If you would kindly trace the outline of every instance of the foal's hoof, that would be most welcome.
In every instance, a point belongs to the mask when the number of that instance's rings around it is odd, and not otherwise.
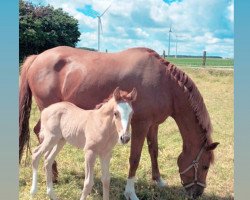
[[[155,180],[155,184],[159,187],[161,188],[168,187],[168,183],[167,185],[166,181],[164,181],[161,177],[157,180]]]
[[[35,188],[31,188],[30,193],[31,197],[34,197],[37,192],[37,189]]]
[[[46,193],[48,194],[48,195],[51,200],[58,200],[58,199],[53,191],[50,191]]]

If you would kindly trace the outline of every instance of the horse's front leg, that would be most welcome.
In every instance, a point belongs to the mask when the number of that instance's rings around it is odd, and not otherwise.
[[[124,194],[127,200],[138,200],[138,198],[136,195],[134,187],[135,177],[136,171],[138,167],[141,155],[141,153],[144,141],[149,129],[149,123],[146,121],[142,121],[144,122],[133,122],[131,123],[132,129],[131,143],[130,160],[129,158],[130,165],[129,174]]]
[[[94,184],[94,166],[96,158],[96,154],[91,150],[86,150],[85,155],[85,177],[84,186],[80,200],[86,200],[87,197],[90,193]]]
[[[110,152],[107,153],[107,154],[100,156],[101,167],[102,173],[102,177],[101,181],[102,179],[103,191],[103,200],[109,200],[109,196],[110,180],[110,173],[109,171],[110,161],[112,153]]]
[[[159,187],[163,187],[167,186],[166,182],[161,178],[158,165],[158,136],[158,125],[156,124],[157,125],[152,125],[149,130],[147,135],[147,139],[148,149],[151,159],[152,175],[152,180],[156,182],[156,183]]]

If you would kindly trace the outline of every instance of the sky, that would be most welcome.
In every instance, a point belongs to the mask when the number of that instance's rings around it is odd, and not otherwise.
[[[170,54],[175,56],[177,44],[177,55],[201,55],[205,49],[208,56],[221,56],[225,58],[234,58],[234,0],[133,0],[70,0],[28,0],[33,3],[45,5],[49,4],[56,8],[61,8],[79,21],[79,28],[81,33],[80,40],[76,46],[81,47],[98,48],[97,38],[97,31],[98,21],[97,16],[102,14],[105,9],[111,4],[110,8],[107,11],[101,18],[102,22],[101,43],[100,41],[101,51],[115,52],[134,47],[148,47],[162,54],[164,49],[168,55],[169,35],[170,26],[172,31],[170,37]]]

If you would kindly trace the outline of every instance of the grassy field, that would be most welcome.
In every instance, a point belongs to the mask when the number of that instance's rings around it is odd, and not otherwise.
[[[216,158],[215,163],[209,171],[207,181],[208,185],[203,196],[199,199],[217,199],[221,200],[234,199],[233,163],[234,159],[233,115],[233,70],[221,70],[201,68],[182,68],[196,83],[205,100],[209,112],[211,117],[214,130],[213,137],[214,141],[221,142],[215,151]],[[150,160],[146,143],[144,146],[140,163],[137,174],[136,192],[140,200],[185,200],[184,192],[181,186],[177,163],[177,158],[181,150],[181,138],[177,127],[172,118],[168,118],[160,127],[159,132],[159,166],[163,177],[168,183],[170,187],[163,189],[157,188],[151,181],[151,173]],[[59,172],[59,183],[54,186],[56,193],[61,200],[76,200],[80,198],[84,179],[84,159],[82,151],[66,145],[57,157]],[[125,187],[128,170],[128,162],[130,145],[125,146],[116,146],[113,152],[113,157],[111,161],[111,179],[110,200],[116,200],[124,199],[123,192]],[[29,192],[32,174],[29,155],[26,166],[23,159],[20,167],[19,190],[19,199],[24,200],[30,199]],[[102,200],[102,187],[100,179],[100,165],[98,161],[95,167],[95,184],[89,199],[92,200]],[[40,163],[39,174],[38,192],[34,200],[47,200],[45,177],[42,163]],[[38,117],[39,113],[33,104],[31,120],[32,129]],[[37,145],[37,141],[33,133],[32,136],[31,146]]]
[[[180,58],[168,57],[170,58],[165,58],[169,61],[174,64],[178,66],[182,66],[197,67],[201,67],[202,65],[202,58]],[[205,67],[226,68],[233,68],[234,62],[234,60],[232,59],[227,59],[211,58],[207,58]]]

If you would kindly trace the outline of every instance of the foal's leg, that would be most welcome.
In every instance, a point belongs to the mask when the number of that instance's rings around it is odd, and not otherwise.
[[[87,150],[85,153],[85,177],[84,186],[80,200],[86,200],[87,197],[91,191],[94,184],[94,166],[96,158],[96,154],[91,150]]]
[[[129,175],[128,177],[124,195],[125,195],[126,199],[134,200],[138,200],[138,197],[136,196],[134,187],[135,177],[136,171],[138,167],[141,155],[141,153],[144,141],[149,129],[149,123],[146,121],[142,122],[133,122],[131,123],[132,127],[131,145],[130,158],[129,160],[130,164]]]
[[[167,185],[166,184],[162,178],[161,178],[158,165],[158,137],[157,139],[158,133],[158,125],[152,125],[150,128],[148,133],[147,136],[148,150],[151,158],[152,170],[152,179],[157,182],[156,183],[159,187],[163,187]]]
[[[34,130],[34,134],[35,133],[40,144],[43,142],[43,138],[40,136],[39,135],[41,128],[41,121],[39,118],[39,120],[35,126],[33,130]],[[55,160],[52,166],[52,173],[53,171],[52,178],[53,182],[56,183],[57,181],[58,176],[57,165],[56,161]],[[41,112],[41,109],[40,110]]]
[[[32,196],[35,195],[35,194],[37,190],[37,173],[38,169],[39,161],[41,157],[45,152],[50,150],[52,147],[50,146],[50,142],[51,138],[47,138],[33,151],[32,158],[32,165],[33,175],[32,186],[30,192],[30,193]]]
[[[103,200],[109,200],[109,195],[110,179],[110,174],[109,169],[110,161],[112,153],[110,152],[105,155],[101,156],[100,157],[101,167],[102,173],[102,177],[101,181],[102,179],[103,191]]]
[[[65,143],[65,141],[64,139],[60,139],[58,143],[54,146],[52,150],[48,152],[45,156],[45,167],[46,175],[47,189],[47,193],[52,200],[56,200],[57,198],[53,190],[52,173],[52,165],[56,156],[60,151],[63,147]]]

